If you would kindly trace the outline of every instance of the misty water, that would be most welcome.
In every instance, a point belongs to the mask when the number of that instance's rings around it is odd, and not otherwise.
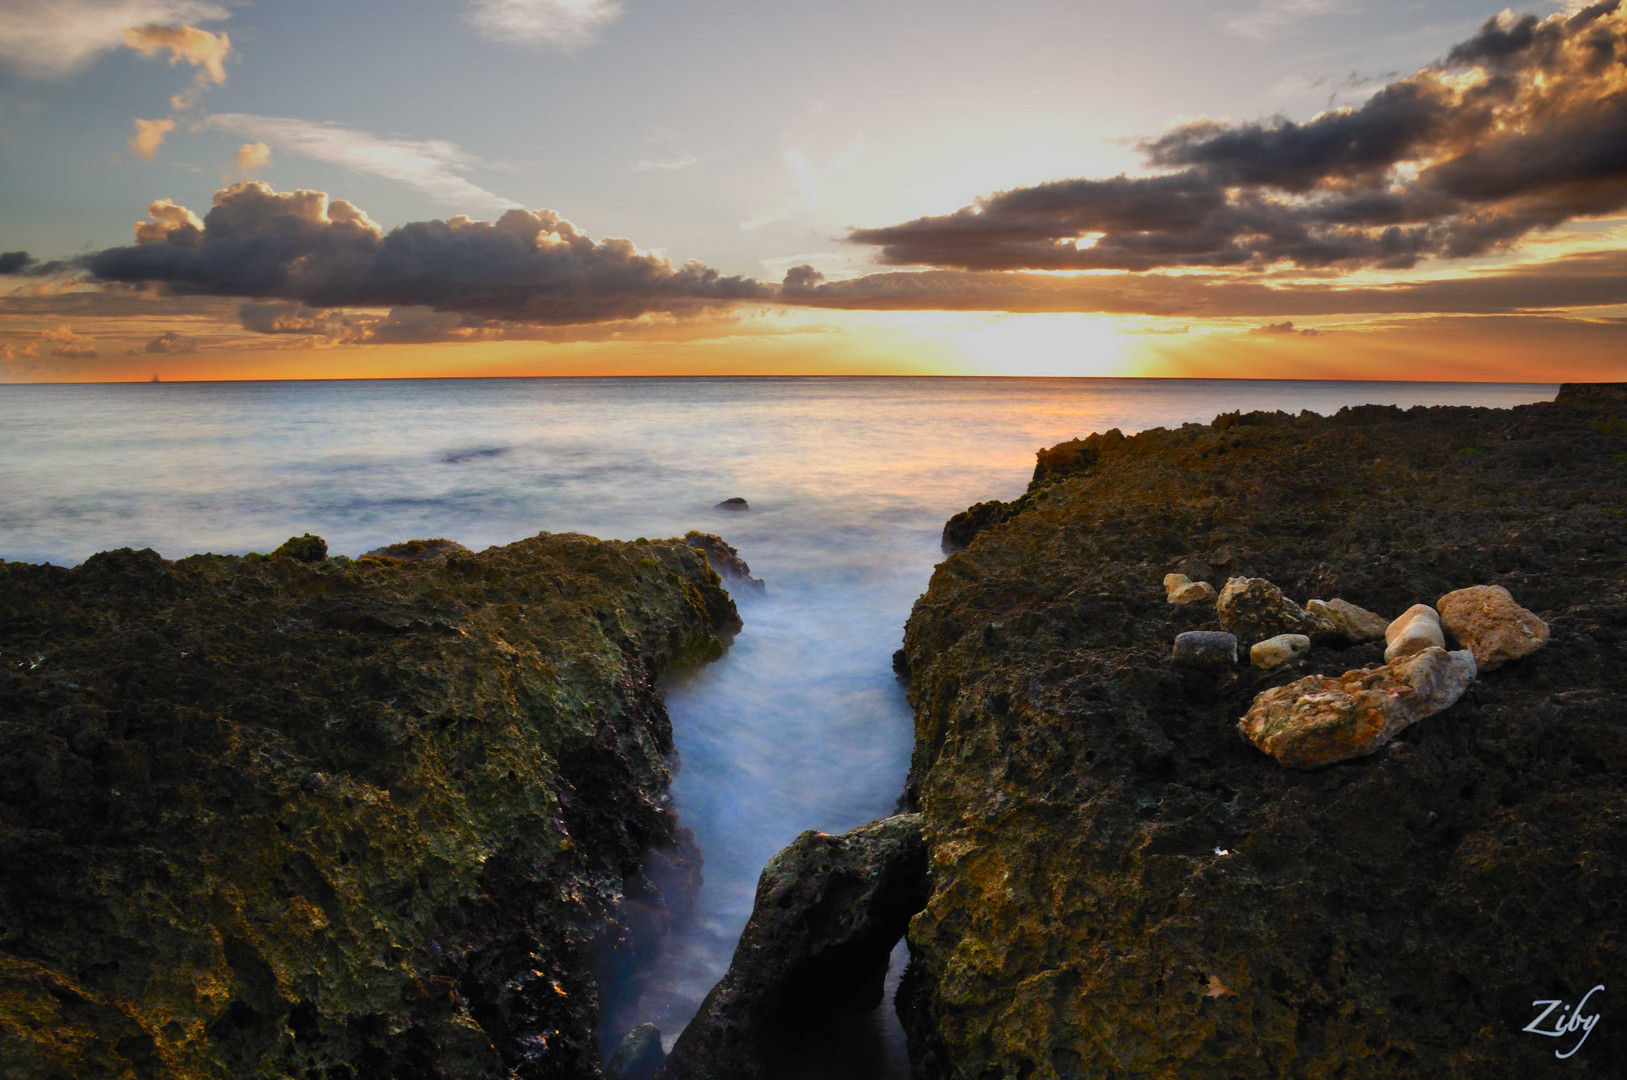
[[[894,812],[910,753],[911,715],[889,665],[910,609],[939,560],[943,520],[973,502],[1021,493],[1038,448],[1094,431],[1205,422],[1230,409],[1333,410],[1360,403],[1513,405],[1552,398],[1553,385],[1144,380],[844,378],[466,380],[0,387],[0,559],[74,563],[108,547],[153,547],[165,556],[270,549],[291,535],[314,531],[344,556],[407,538],[446,536],[478,549],[550,530],[619,538],[678,536],[692,528],[723,534],[768,584],[766,596],[737,596],[745,626],[724,659],[666,688],[680,764],[673,792],[682,824],[694,830],[706,866],[695,919],[675,932],[649,970],[608,996],[606,1030],[612,1036],[645,1019],[659,1024],[669,1045],[728,963],[764,861],[806,828],[837,832]],[[907,1076],[898,1025],[885,1006],[874,1016],[822,1039],[830,1058],[809,1061],[810,1077]],[[712,509],[729,496],[748,499],[747,514]]]

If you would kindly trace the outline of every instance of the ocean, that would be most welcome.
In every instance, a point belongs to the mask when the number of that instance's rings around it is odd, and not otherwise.
[[[973,502],[1021,494],[1039,448],[1096,431],[1179,425],[1241,408],[1329,413],[1352,404],[1508,406],[1553,398],[1554,385],[1092,379],[850,378],[613,378],[0,386],[0,559],[71,564],[114,546],[153,547],[166,557],[269,550],[291,535],[313,531],[343,556],[409,538],[446,536],[477,550],[548,530],[627,539],[714,531],[738,547],[768,591],[736,597],[745,627],[724,659],[666,687],[680,763],[673,792],[682,824],[694,830],[706,866],[695,920],[675,933],[650,969],[606,994],[606,1039],[648,1019],[671,1041],[727,966],[763,863],[805,828],[836,832],[893,813],[909,760],[912,718],[890,664],[911,606],[939,560],[943,521]],[[830,1057],[809,1059],[809,1077],[906,1077],[899,1028],[885,1005],[875,1016],[823,1039]],[[746,498],[746,513],[714,509],[726,498]]]

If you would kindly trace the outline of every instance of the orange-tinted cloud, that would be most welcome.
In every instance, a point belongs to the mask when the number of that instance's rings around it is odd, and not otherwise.
[[[226,82],[225,62],[231,54],[230,38],[226,33],[216,33],[189,25],[150,25],[126,28],[122,33],[125,46],[148,56],[168,51],[170,64],[174,66],[185,63],[199,70],[199,77],[220,86]]]
[[[241,145],[234,156],[235,167],[238,173],[245,178],[250,178],[253,174],[270,164],[272,153],[270,146],[263,142],[249,142]]]
[[[1535,230],[1627,210],[1627,12],[1618,0],[1605,0],[1579,11],[1549,18],[1498,16],[1436,65],[1391,83],[1358,107],[1330,111],[1307,122],[1190,123],[1142,145],[1151,165],[1176,171],[1150,177],[1064,180],[999,192],[953,214],[852,231],[851,241],[878,246],[885,264],[968,270],[1147,270],[1178,267],[1261,269],[1271,266],[1405,269],[1428,257],[1464,258],[1506,248]]]
[[[135,133],[129,140],[127,145],[129,150],[147,160],[152,160],[168,135],[175,127],[176,123],[173,119],[167,118],[152,120],[138,118],[134,120]]]

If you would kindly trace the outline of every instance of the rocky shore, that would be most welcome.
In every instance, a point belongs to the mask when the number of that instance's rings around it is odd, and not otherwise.
[[[740,622],[705,554],[679,541],[623,543],[547,534],[477,555],[444,540],[400,545],[357,560],[329,557],[319,537],[297,537],[270,556],[162,558],[151,551],[108,551],[73,569],[0,563],[0,1071],[9,1080],[57,1078],[537,1078],[597,1076],[597,977],[631,961],[657,935],[699,870],[667,799],[671,728],[654,681],[663,670],[716,657]]]
[[[1627,526],[1627,386],[1564,387],[1555,402],[1511,409],[1357,407],[1330,417],[1256,413],[1128,437],[1109,431],[1042,451],[1030,489],[1012,503],[980,503],[945,526],[946,559],[912,613],[897,666],[908,678],[917,731],[906,801],[920,816],[930,862],[930,898],[907,932],[912,959],[898,1003],[920,1080],[1319,1077],[1615,1076],[1627,1055],[1627,1011],[1616,984],[1627,958]],[[1409,629],[1394,663],[1465,666],[1437,709],[1364,756],[1289,768],[1250,743],[1238,726],[1260,695],[1296,696],[1385,667],[1384,623],[1437,598],[1448,618]],[[1544,637],[1507,660],[1454,633],[1459,608],[1503,605],[1509,593],[1523,605],[1519,633]],[[1251,625],[1241,599],[1223,624],[1214,595],[1257,577],[1295,602],[1292,621]],[[1190,664],[1171,655],[1184,632],[1203,632]]]

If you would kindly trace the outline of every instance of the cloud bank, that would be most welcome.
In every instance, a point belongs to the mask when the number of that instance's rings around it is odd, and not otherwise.
[[[1150,177],[1064,180],[1000,192],[952,214],[851,232],[851,241],[878,246],[884,264],[970,270],[1151,270],[1181,268],[1256,270],[1283,265],[1309,269],[1408,268],[1427,258],[1467,258],[1506,249],[1533,231],[1627,210],[1627,19],[1620,0],[1606,0],[1565,16],[1496,16],[1437,65],[1389,84],[1360,106],[1331,111],[1306,122],[1190,123],[1142,145],[1150,165],[1172,171]]]
[[[771,298],[772,290],[750,279],[723,276],[695,261],[676,268],[665,257],[639,252],[629,240],[612,238],[596,242],[550,210],[509,210],[493,224],[461,217],[408,224],[385,232],[354,205],[311,190],[278,192],[262,182],[243,182],[217,191],[212,209],[203,218],[165,199],[151,204],[148,221],[136,224],[136,243],[85,256],[79,264],[100,282],[158,283],[175,293],[289,300],[314,308],[416,306],[477,317],[550,325],[606,322],[655,312],[692,313],[742,300]]]

